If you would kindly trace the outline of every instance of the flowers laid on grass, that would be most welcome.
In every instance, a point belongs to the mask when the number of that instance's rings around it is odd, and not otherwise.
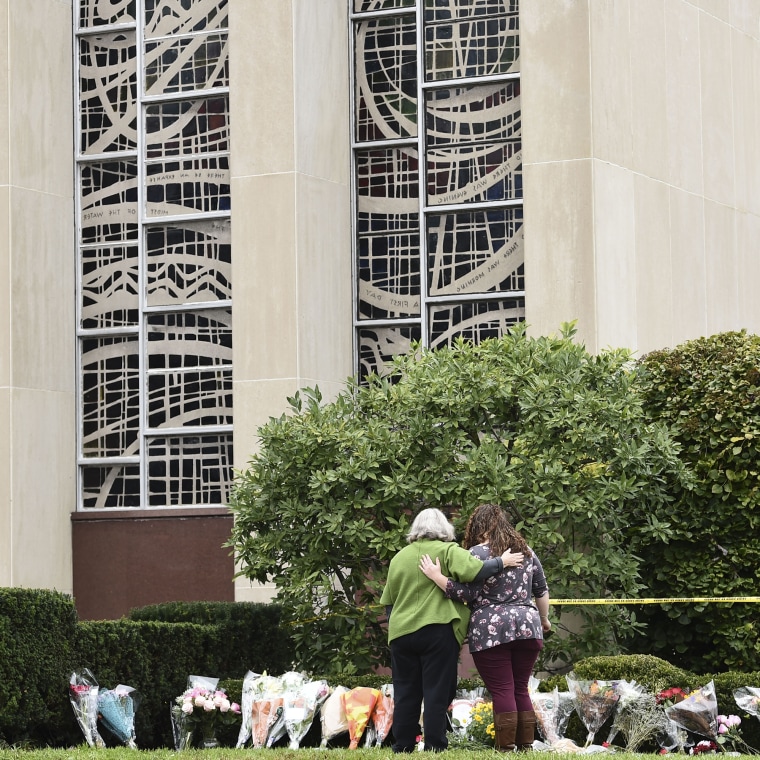
[[[112,689],[99,691],[97,701],[99,717],[102,725],[121,743],[133,749],[137,749],[135,733],[135,713],[140,701],[140,697],[132,687],[120,684]]]
[[[329,694],[329,688],[327,682],[323,680],[304,680],[299,686],[295,686],[285,693],[284,700],[284,718],[286,730],[290,741],[289,745],[290,749],[298,749],[302,740],[312,725],[317,709]]]
[[[357,687],[341,695],[348,723],[350,740],[349,749],[357,749],[362,736],[380,696],[380,690],[367,687]]]
[[[751,715],[760,719],[760,688],[744,686],[737,689],[733,692],[734,699],[737,705]]]
[[[576,711],[587,730],[586,748],[592,744],[596,733],[613,712],[620,697],[611,682],[600,680],[577,680],[573,674],[568,674],[566,678],[570,691],[574,697]]]
[[[365,747],[381,746],[390,733],[393,721],[394,701],[392,684],[385,684],[379,688],[380,693],[371,716],[369,725],[366,730],[366,736]]]
[[[614,687],[620,696],[614,712],[612,727],[607,740],[603,746],[609,746],[618,732],[625,738],[625,750],[629,752],[637,752],[641,745],[650,740],[654,739],[665,727],[667,720],[662,709],[658,704],[655,696],[647,692],[643,686],[633,681],[620,680],[614,682]]]
[[[217,746],[216,734],[219,727],[232,725],[237,722],[240,712],[240,705],[229,700],[224,690],[216,688],[219,679],[191,675],[188,679],[188,688],[176,699],[171,712],[175,743],[175,748],[179,750],[188,748],[199,734],[205,747]]]
[[[480,701],[473,705],[470,714],[470,718],[466,725],[464,735],[467,741],[475,744],[481,747],[491,748],[495,746],[495,731],[492,702]]]
[[[563,739],[568,721],[574,710],[574,698],[570,692],[560,692],[557,687],[551,692],[538,692],[536,689],[538,682],[535,678],[535,688],[529,688],[529,692],[536,718],[537,729],[541,738],[547,745],[554,746]]]
[[[714,742],[717,738],[717,700],[713,680],[704,686],[693,691],[680,701],[665,708],[665,715],[686,731],[697,734]]]
[[[742,721],[740,717],[736,715],[727,715],[719,714],[717,717],[717,729],[718,733],[717,742],[722,748],[742,754],[758,754],[758,752],[747,744],[742,738],[740,726]]]
[[[718,746],[715,742],[707,740],[701,740],[689,749],[689,755],[696,755],[706,753],[713,753],[718,750]]]
[[[328,746],[328,742],[341,734],[349,732],[349,727],[344,704],[341,695],[349,691],[345,686],[338,685],[333,690],[322,705],[320,713],[321,729],[321,740],[320,747],[324,748]]]
[[[99,685],[90,670],[85,668],[81,670],[73,672],[70,677],[69,692],[69,698],[78,723],[89,746],[101,748],[106,746],[97,728],[98,712],[98,701]]]

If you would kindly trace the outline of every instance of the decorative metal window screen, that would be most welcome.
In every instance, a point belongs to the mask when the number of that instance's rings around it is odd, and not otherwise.
[[[75,0],[74,16],[77,84],[78,247],[80,266],[78,282],[79,324],[79,509],[218,506],[227,502],[232,478],[232,375],[228,45],[228,0]]]
[[[356,370],[362,378],[373,371],[380,374],[395,355],[407,352],[413,340],[435,348],[446,345],[459,336],[475,342],[502,335],[524,316],[525,302],[519,54],[519,3],[515,0],[350,0],[353,47],[353,131]]]

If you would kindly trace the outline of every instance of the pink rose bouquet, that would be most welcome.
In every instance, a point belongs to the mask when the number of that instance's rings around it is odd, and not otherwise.
[[[217,688],[218,679],[192,675],[188,679],[188,687],[183,694],[177,697],[171,711],[176,750],[181,750],[190,746],[196,733],[200,734],[203,747],[218,747],[216,735],[219,726],[235,724],[240,714],[240,705],[229,700],[224,690]]]

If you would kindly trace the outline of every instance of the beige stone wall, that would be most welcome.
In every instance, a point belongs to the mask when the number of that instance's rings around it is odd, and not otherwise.
[[[70,513],[75,507],[75,281],[72,137],[71,0],[0,0],[0,273],[0,533],[0,586],[51,587],[66,592],[72,591]]]
[[[580,337],[591,350],[624,345],[639,353],[732,328],[760,332],[760,299],[752,298],[760,279],[760,30],[760,3],[724,0],[571,0],[521,4],[521,51],[526,243],[527,319],[534,333],[555,332],[561,322],[577,318]]]
[[[348,33],[346,0],[230,0],[233,300],[235,431],[235,468],[244,468],[255,447],[257,427],[286,410],[286,397],[302,387],[318,385],[327,399],[337,394],[352,371],[352,293],[350,227],[350,169]],[[236,600],[262,601],[270,597],[271,589],[236,581]]]

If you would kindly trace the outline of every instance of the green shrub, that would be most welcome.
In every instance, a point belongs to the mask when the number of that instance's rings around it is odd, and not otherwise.
[[[0,739],[10,745],[32,741],[44,743],[64,734],[70,724],[71,711],[67,699],[68,680],[72,659],[72,645],[75,635],[77,617],[73,601],[69,596],[54,591],[14,588],[0,588]]]
[[[695,473],[693,489],[672,489],[672,500],[655,505],[650,519],[664,526],[668,540],[652,542],[631,535],[633,550],[647,559],[638,567],[649,597],[731,597],[754,596],[757,592],[757,571],[760,561],[760,336],[729,332],[685,342],[673,349],[651,352],[639,364],[644,409],[655,422],[666,423],[681,447],[680,459]],[[624,643],[629,651],[656,654],[672,663],[698,671],[752,671],[760,669],[760,606],[756,604],[684,603],[645,606],[636,617],[647,626],[642,634],[632,631]]]

